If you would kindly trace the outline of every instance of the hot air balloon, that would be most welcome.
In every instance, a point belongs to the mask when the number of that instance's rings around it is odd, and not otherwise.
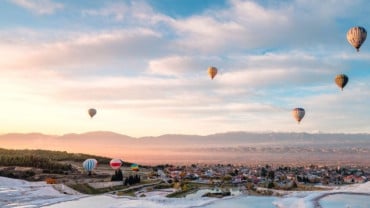
[[[88,175],[91,175],[92,170],[95,169],[98,163],[96,159],[86,159],[83,163],[82,165],[84,169],[88,172]]]
[[[352,27],[352,28],[348,30],[347,35],[347,39],[350,44],[356,49],[358,53],[361,46],[364,42],[365,41],[367,36],[367,32],[364,27],[359,26],[355,26],[357,27]]]
[[[302,108],[295,108],[292,110],[292,114],[295,119],[296,119],[299,124],[300,122],[303,118],[305,114],[305,110]]]
[[[110,165],[112,169],[116,170],[120,168],[122,164],[122,161],[119,159],[113,159],[110,161]]]
[[[139,171],[139,166],[136,164],[132,164],[131,166],[131,170],[134,171]]]
[[[338,74],[337,76],[336,74],[335,80],[334,80],[338,87],[340,87],[343,92],[343,89],[346,85],[348,82],[348,77],[344,74]]]
[[[218,70],[217,69],[216,67],[210,66],[208,69],[208,73],[209,77],[213,80],[216,75]]]
[[[88,111],[88,115],[89,114],[91,118],[94,117],[97,112],[96,109],[92,108],[91,107]]]

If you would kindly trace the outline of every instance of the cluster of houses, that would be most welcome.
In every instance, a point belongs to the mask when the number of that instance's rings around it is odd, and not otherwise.
[[[304,167],[289,167],[285,166],[273,167],[268,165],[262,166],[248,166],[224,165],[220,164],[214,165],[208,165],[194,164],[189,166],[174,166],[168,165],[154,168],[155,172],[153,176],[169,182],[174,181],[179,181],[188,180],[196,183],[213,184],[220,184],[224,183],[233,184],[251,183],[258,186],[265,186],[269,183],[272,187],[281,188],[288,188],[300,183],[303,184],[313,184],[334,185],[358,183],[364,183],[370,178],[370,167],[333,167],[312,165]]]

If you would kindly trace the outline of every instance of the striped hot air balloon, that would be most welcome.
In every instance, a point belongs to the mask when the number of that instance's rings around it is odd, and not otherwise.
[[[92,170],[95,169],[98,163],[96,159],[86,159],[82,164],[83,168],[88,172],[88,175],[91,175]]]
[[[122,164],[122,161],[119,159],[113,159],[110,161],[110,165],[112,169],[116,170],[120,168]]]
[[[347,39],[350,44],[356,49],[358,53],[361,46],[364,42],[365,41],[367,36],[367,32],[364,28],[360,26],[356,26],[349,29],[347,33]]]
[[[296,119],[299,124],[300,122],[303,118],[305,115],[305,110],[302,108],[295,108],[292,110],[292,114],[295,119],[295,121]]]

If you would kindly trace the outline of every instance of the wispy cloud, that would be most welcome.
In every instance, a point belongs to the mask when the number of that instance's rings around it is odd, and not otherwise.
[[[132,1],[128,3],[122,3],[118,2],[107,4],[105,7],[97,9],[88,9],[82,10],[82,15],[86,17],[94,17],[107,18],[119,22],[128,22],[128,25],[135,23],[136,25],[139,24],[139,25],[144,24],[148,26],[154,24],[165,22],[169,22],[173,21],[172,18],[157,12],[144,1]]]
[[[29,39],[23,34],[19,36],[13,34],[13,36],[3,35],[5,40],[0,45],[2,57],[0,60],[0,65],[4,68],[34,68],[55,69],[62,68],[62,71],[68,72],[68,69],[74,69],[81,67],[79,71],[85,71],[84,67],[95,68],[100,68],[99,65],[109,64],[129,63],[132,58],[140,58],[156,56],[160,55],[160,51],[166,50],[162,46],[161,34],[149,29],[141,28],[137,28],[132,30],[121,30],[90,32],[70,32],[56,31],[50,32],[46,31],[41,37],[46,33],[50,33],[54,36],[59,36],[53,40],[40,40],[36,36],[35,40]],[[25,41],[18,41],[21,37]],[[155,49],[156,53],[152,53]]]
[[[53,14],[56,10],[60,10],[64,8],[64,5],[60,3],[53,2],[52,0],[9,0],[12,2],[17,5],[29,10],[37,14],[42,15],[48,15]]]

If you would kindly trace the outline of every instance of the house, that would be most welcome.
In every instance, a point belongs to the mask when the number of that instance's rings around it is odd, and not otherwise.
[[[348,175],[347,177],[346,175],[343,179],[344,183],[348,183],[346,184],[353,183],[361,183],[365,182],[365,179],[364,178],[352,175]]]
[[[355,176],[354,178],[354,182],[357,183],[365,183],[366,181],[366,177],[362,176]]]

